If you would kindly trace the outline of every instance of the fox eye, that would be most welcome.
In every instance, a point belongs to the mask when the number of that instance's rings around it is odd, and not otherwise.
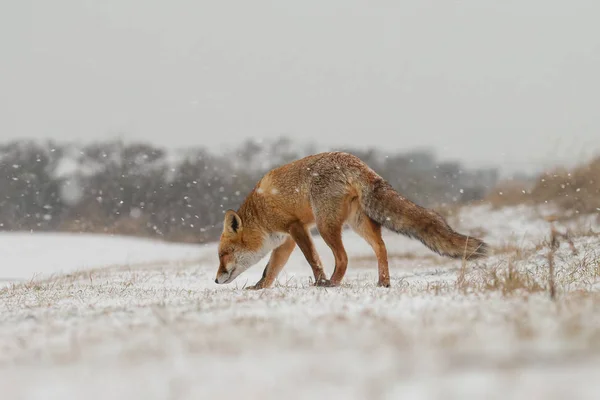
[[[227,250],[223,251],[219,253],[219,257],[222,258],[230,254],[232,252],[230,251]]]

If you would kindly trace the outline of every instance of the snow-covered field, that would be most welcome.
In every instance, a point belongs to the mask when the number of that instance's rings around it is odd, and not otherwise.
[[[0,264],[0,284],[18,281],[26,281],[36,278],[47,278],[52,275],[63,274],[80,270],[87,270],[100,267],[149,264],[167,264],[172,261],[197,261],[207,251],[197,246],[181,244],[174,244],[150,240],[144,240],[136,238],[78,234],[58,233],[11,233],[1,232],[0,237],[0,254],[2,254],[2,264]]]
[[[555,254],[557,298],[552,302],[547,292],[549,224],[526,207],[494,211],[481,205],[464,211],[450,222],[464,232],[481,235],[496,248],[491,258],[466,265],[436,256],[417,242],[390,234],[386,238],[391,263],[392,289],[377,288],[377,265],[367,244],[350,232],[344,236],[351,263],[342,288],[318,288],[310,285],[310,269],[297,249],[273,290],[249,291],[241,288],[259,279],[265,262],[247,271],[228,287],[214,284],[217,262],[215,245],[189,246],[126,238],[78,235],[1,234],[0,244],[3,256],[0,271],[0,399],[216,399],[228,398],[461,399],[600,398],[600,240],[597,216],[582,219],[571,226],[577,255],[565,239]],[[318,251],[331,273],[333,258],[321,239],[317,239]]]

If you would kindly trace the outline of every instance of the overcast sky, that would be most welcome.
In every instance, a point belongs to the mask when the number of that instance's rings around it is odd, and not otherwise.
[[[408,0],[398,1],[304,0],[300,1],[98,0],[1,0],[0,5],[0,139],[41,138],[88,141],[119,136],[177,147],[204,145],[215,149],[250,138],[268,138],[286,134],[302,141],[316,141],[324,145],[378,146],[389,150],[433,147],[442,158],[460,159],[471,165],[497,164],[511,170],[575,161],[600,150],[600,2],[596,0]]]

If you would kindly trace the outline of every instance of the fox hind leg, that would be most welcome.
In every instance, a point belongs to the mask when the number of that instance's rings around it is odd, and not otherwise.
[[[322,238],[332,251],[335,259],[335,269],[330,279],[332,286],[336,286],[340,284],[347,270],[348,258],[342,240],[342,229],[345,221],[350,213],[350,202],[348,199],[340,198],[339,201],[333,201],[326,205],[330,207],[325,206],[321,207],[317,204],[315,215],[317,224],[317,228]]]
[[[342,240],[342,226],[319,225],[318,227],[320,235],[333,252],[335,260],[335,269],[330,279],[332,286],[336,286],[340,284],[347,270],[348,258]]]
[[[348,221],[354,231],[369,243],[376,255],[378,263],[378,286],[386,287],[390,287],[390,279],[387,252],[386,247],[381,234],[381,225],[371,219],[362,210],[357,209]]]

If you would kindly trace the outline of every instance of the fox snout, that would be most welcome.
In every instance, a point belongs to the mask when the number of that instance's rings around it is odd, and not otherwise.
[[[230,277],[231,274],[227,270],[223,264],[221,263],[219,266],[216,277],[215,282],[215,283],[220,284],[226,283]]]
[[[224,284],[229,283],[237,277],[238,273],[235,271],[240,272],[236,266],[229,266],[229,271],[224,263],[220,263],[216,276],[215,283],[220,284]]]
[[[218,273],[216,279],[215,278],[215,283],[220,284],[228,283],[230,281],[231,275],[231,274],[227,272],[222,272],[224,273]]]

